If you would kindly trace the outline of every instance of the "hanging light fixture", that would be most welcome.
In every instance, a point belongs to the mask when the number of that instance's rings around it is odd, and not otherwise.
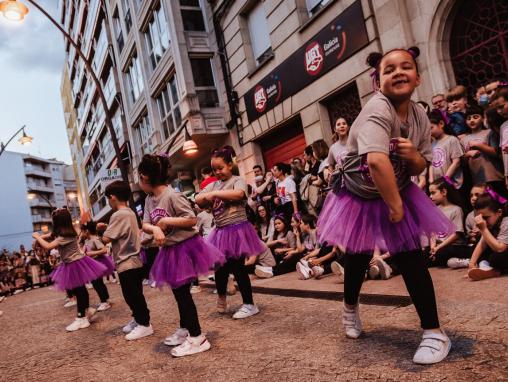
[[[11,21],[22,21],[26,15],[30,11],[24,4],[17,0],[4,0],[0,2],[0,13],[3,13],[4,17]]]
[[[196,143],[191,138],[187,130],[187,128],[185,125],[185,139],[182,150],[184,154],[190,156],[197,153],[198,151],[198,147]]]
[[[25,145],[30,145],[32,143],[33,137],[27,135],[24,129],[23,128],[23,133],[22,137],[19,140],[20,144]]]

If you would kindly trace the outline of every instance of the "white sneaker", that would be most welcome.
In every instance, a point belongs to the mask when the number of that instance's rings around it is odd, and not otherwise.
[[[312,275],[315,279],[319,279],[324,273],[324,269],[320,266],[316,266],[312,267]]]
[[[201,287],[198,285],[192,285],[190,289],[190,293],[193,294],[195,294],[201,292]]]
[[[303,264],[302,262],[298,262],[296,265],[296,269],[298,277],[298,279],[302,280],[306,280],[310,278],[310,269]]]
[[[479,264],[479,268],[483,270],[489,271],[493,269],[490,265],[490,263],[486,260],[481,260]]]
[[[118,282],[117,278],[112,278],[112,280],[110,281],[112,284],[116,284]]]
[[[72,307],[77,305],[77,304],[76,300],[69,300],[69,301],[65,303],[63,307],[66,308]]]
[[[93,285],[91,283],[87,283],[86,285],[86,289],[91,290],[89,289],[93,289]]]
[[[234,282],[234,277],[230,276],[229,277],[227,285],[227,293],[228,295],[232,295],[236,294],[236,288]]]
[[[27,286],[26,291],[30,291],[32,288],[33,287],[28,287]]]
[[[86,328],[90,326],[90,322],[89,322],[88,318],[84,317],[77,317],[72,323],[66,327],[66,331],[73,332],[71,331],[76,331],[80,329]]]
[[[125,336],[125,339],[130,341],[139,339],[153,334],[153,329],[151,325],[147,326],[139,325],[137,325],[132,331]]]
[[[331,263],[331,269],[334,274],[338,277],[339,281],[339,283],[344,283],[344,268],[336,261],[335,261]]]
[[[424,364],[424,365],[437,363],[443,360],[448,354],[451,348],[451,341],[444,332],[438,333],[429,330],[425,330],[422,337],[422,340],[413,358],[413,362],[417,364]]]
[[[5,296],[0,296],[0,302],[4,301],[5,300]]]
[[[150,285],[151,281],[150,283],[150,280],[146,279],[144,279],[142,283],[142,285]]]
[[[392,274],[393,270],[392,269],[382,258],[378,258],[377,260],[377,264],[376,264],[379,269],[379,274],[381,278],[381,279],[386,280],[390,278]]]
[[[157,282],[153,281],[150,286],[152,288],[156,288],[156,283]]]
[[[16,295],[23,292],[23,290],[22,289],[18,289],[14,291],[13,294],[14,295]]]
[[[107,310],[111,308],[111,304],[108,302],[103,302],[105,303],[100,303],[98,307],[97,306],[97,311],[100,312]]]
[[[259,310],[257,306],[253,304],[243,304],[240,308],[233,316],[234,319],[243,319],[255,315],[259,313]]]
[[[468,268],[469,266],[469,259],[455,258],[450,258],[447,262],[447,266],[450,268],[455,269],[464,268]]]
[[[258,265],[255,266],[255,270],[254,272],[257,277],[262,278],[269,278],[273,277],[273,268],[271,267],[265,267]]]
[[[188,330],[184,328],[178,328],[173,334],[164,339],[164,344],[168,346],[175,346],[180,345],[184,343],[189,334]]]
[[[133,318],[131,321],[122,328],[123,333],[127,334],[131,332],[136,326],[139,326]]]
[[[347,309],[345,305],[343,308],[343,313],[342,322],[345,329],[346,335],[347,338],[356,339],[361,335],[362,330],[362,326],[359,314],[359,306],[358,303],[354,310]]]
[[[174,357],[181,357],[189,355],[195,354],[209,350],[211,346],[205,336],[202,334],[196,337],[192,337],[188,336],[182,344],[172,349],[170,353]]]
[[[374,280],[375,279],[379,276],[380,272],[380,270],[378,266],[376,265],[374,265],[369,268],[368,273],[369,278]]]

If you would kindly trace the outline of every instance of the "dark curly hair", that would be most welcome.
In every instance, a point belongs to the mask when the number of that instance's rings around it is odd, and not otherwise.
[[[145,154],[142,158],[141,162],[138,166],[138,172],[143,175],[147,177],[149,182],[153,186],[164,185],[167,183],[171,166],[167,157],[163,155],[157,155]]]
[[[231,146],[227,145],[217,149],[213,150],[212,153],[212,158],[221,158],[223,159],[225,163],[229,164],[233,163],[236,156],[235,150]]]

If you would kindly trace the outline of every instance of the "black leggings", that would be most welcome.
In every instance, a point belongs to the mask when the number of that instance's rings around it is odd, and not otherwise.
[[[440,249],[436,253],[434,257],[430,257],[430,252],[426,251],[428,257],[427,264],[429,267],[434,266],[446,266],[449,259],[454,257],[463,259],[464,258],[470,258],[472,254],[474,247],[469,246],[460,244],[458,245],[449,245]]]
[[[219,296],[226,296],[228,278],[230,273],[233,274],[238,284],[242,298],[244,304],[253,304],[252,288],[249,276],[246,268],[244,264],[246,260],[242,257],[238,259],[230,259],[221,267],[216,270],[215,275],[215,279],[217,290]]]
[[[440,327],[438,317],[433,283],[422,251],[418,250],[399,254],[392,256],[392,260],[397,266],[403,278],[414,305],[420,318],[422,329],[435,329]],[[357,304],[361,287],[364,280],[366,271],[369,267],[369,263],[372,258],[372,254],[346,254],[344,258],[345,277],[344,286],[344,300],[347,305],[353,306]]]
[[[87,290],[85,286],[81,286],[68,291],[68,295],[69,294],[76,297],[77,305],[77,309],[78,317],[85,317],[86,313],[87,308],[88,310],[89,304],[89,295]]]
[[[143,294],[143,287],[142,283],[143,279],[143,268],[136,268],[134,269],[130,269],[123,272],[119,273],[119,278],[123,296],[126,302],[132,311],[132,315],[138,324],[144,326],[148,326],[150,322],[150,317],[149,312],[145,298]]]
[[[103,281],[103,277],[101,277],[97,279],[93,281],[92,280],[92,285],[95,290],[97,293],[100,299],[101,303],[104,303],[108,301],[109,297],[108,289],[107,288]]]
[[[487,260],[489,262],[490,266],[499,271],[508,271],[508,252],[499,253],[495,252],[489,248],[480,256],[479,262],[483,260]]]
[[[195,337],[201,335],[201,330],[198,317],[197,310],[190,291],[191,283],[182,286],[178,288],[172,289],[178,307],[180,318],[180,327],[188,330],[191,337]]]
[[[146,262],[143,266],[144,276],[145,279],[149,279],[152,266],[159,251],[159,247],[148,247],[150,248],[145,248],[146,258]]]

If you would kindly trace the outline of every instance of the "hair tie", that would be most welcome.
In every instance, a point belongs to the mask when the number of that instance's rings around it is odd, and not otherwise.
[[[408,48],[410,49],[407,49],[407,51],[413,58],[414,60],[417,56],[417,52],[415,52],[412,48]]]
[[[500,195],[492,189],[490,187],[486,187],[486,191],[492,198],[498,202],[503,205],[507,203],[507,199],[506,199]]]
[[[280,213],[278,215],[277,213],[274,217],[274,221],[276,219],[279,219],[285,221],[285,217],[284,214]]]
[[[443,176],[444,181],[451,186],[455,187],[455,183],[450,177],[445,175],[446,176]]]

